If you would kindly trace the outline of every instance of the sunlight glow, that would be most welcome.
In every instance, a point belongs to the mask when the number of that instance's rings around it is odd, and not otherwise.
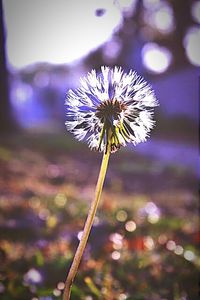
[[[70,2],[63,0],[55,1],[51,0],[35,1],[17,0],[19,1],[3,0],[4,7],[5,19],[7,30],[7,53],[9,62],[12,67],[21,68],[37,62],[47,62],[57,64],[70,63],[87,55],[90,51],[95,49],[111,38],[112,34],[122,23],[122,14],[116,5],[114,5],[112,0],[81,1],[75,0]],[[95,15],[96,9],[104,9],[105,12],[100,16]]]

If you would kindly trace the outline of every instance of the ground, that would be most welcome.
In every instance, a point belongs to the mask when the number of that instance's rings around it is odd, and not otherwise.
[[[197,176],[193,169],[180,166],[174,162],[167,164],[137,153],[129,149],[122,149],[111,157],[101,202],[83,259],[73,286],[72,299],[141,300],[198,300],[198,271],[200,263],[198,256],[197,195]],[[90,151],[87,146],[72,140],[68,135],[36,134],[32,132],[1,137],[0,156],[0,296],[2,300],[18,299],[23,300],[40,300],[61,299],[64,282],[78,242],[94,191],[101,159],[101,154]]]

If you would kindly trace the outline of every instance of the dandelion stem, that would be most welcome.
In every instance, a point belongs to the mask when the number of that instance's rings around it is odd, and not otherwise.
[[[83,233],[81,238],[77,249],[71,266],[66,280],[65,285],[63,297],[63,300],[70,300],[71,288],[75,277],[86,245],[93,223],[96,212],[100,199],[104,181],[107,169],[110,153],[110,145],[108,145],[108,149],[104,153],[102,161],[98,179],[96,187],[94,200],[92,201],[90,209],[85,223]]]

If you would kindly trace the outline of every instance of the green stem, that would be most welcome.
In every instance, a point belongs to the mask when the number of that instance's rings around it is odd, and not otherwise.
[[[110,153],[110,149],[109,149],[104,153],[103,157],[100,170],[98,179],[96,187],[94,200],[92,201],[90,209],[85,223],[83,233],[81,238],[77,249],[71,266],[66,280],[65,285],[63,297],[63,300],[70,300],[71,288],[78,269],[84,250],[92,227],[97,208],[99,203],[102,190],[105,177],[107,169]]]

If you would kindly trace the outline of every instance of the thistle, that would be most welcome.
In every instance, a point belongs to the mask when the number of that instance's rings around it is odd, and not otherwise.
[[[72,284],[76,274],[87,242],[93,222],[100,198],[107,168],[110,154],[115,152],[128,143],[138,144],[145,141],[154,125],[153,116],[153,108],[159,104],[150,85],[140,76],[136,72],[131,70],[127,75],[121,68],[116,67],[112,69],[108,67],[101,67],[101,73],[97,75],[94,69],[85,77],[80,80],[81,86],[74,91],[69,90],[66,101],[67,109],[67,115],[66,128],[79,140],[86,140],[90,148],[97,151],[103,152],[103,157],[96,187],[94,200],[92,201],[91,205],[80,242],[66,280],[63,298],[63,300],[70,299],[70,292]]]

